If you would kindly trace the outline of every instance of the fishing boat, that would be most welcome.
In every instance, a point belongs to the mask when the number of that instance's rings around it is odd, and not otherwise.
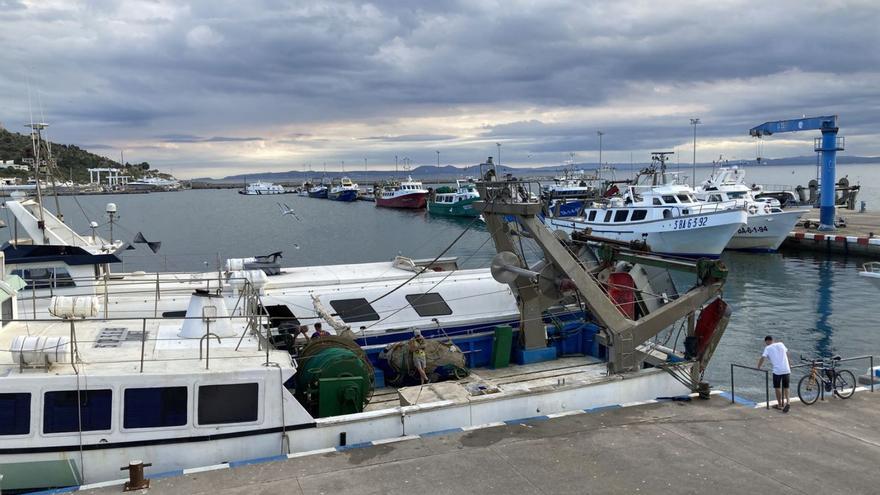
[[[422,183],[418,181],[414,181],[410,176],[407,180],[382,186],[380,192],[376,196],[376,206],[394,208],[417,209],[425,208],[429,191],[423,187]]]
[[[283,187],[269,182],[257,181],[258,182],[248,183],[245,189],[239,190],[239,194],[248,195],[268,195],[285,194],[286,192]]]
[[[701,201],[739,208],[744,208],[748,213],[747,224],[740,227],[728,243],[727,249],[766,252],[776,251],[803,215],[810,211],[806,209],[782,209],[777,202],[773,203],[755,199],[752,190],[744,184],[745,174],[743,169],[732,167],[719,167],[696,189],[695,196]]]
[[[332,184],[327,195],[328,199],[339,201],[348,202],[357,201],[359,190],[358,184],[352,182],[350,178],[346,177],[342,177],[338,183]]]
[[[305,180],[297,190],[297,194],[300,196],[304,197],[308,197],[308,194],[313,185],[311,181]]]
[[[465,180],[457,180],[455,189],[445,186],[433,191],[427,203],[427,210],[433,215],[465,217],[478,217],[480,212],[473,207],[473,203],[479,199],[479,194],[474,184]]]
[[[312,186],[308,191],[308,197],[313,198],[324,199],[328,199],[329,189],[323,182]]]
[[[405,341],[357,345],[362,328],[407,311],[396,324],[405,331],[407,317],[434,318],[440,330],[457,297],[480,309],[480,293],[447,294],[441,302],[427,283],[411,295],[407,305],[388,311],[378,307],[384,300],[345,290],[312,298],[311,309],[333,332],[297,349],[293,335],[271,333],[272,319],[297,324],[292,318],[266,312],[273,304],[265,290],[265,271],[253,270],[233,285],[238,307],[227,306],[226,299],[209,290],[193,293],[184,317],[173,319],[133,318],[95,318],[95,306],[56,298],[51,319],[43,321],[10,320],[0,331],[0,371],[4,385],[0,421],[0,467],[5,489],[21,491],[49,488],[75,489],[119,479],[119,468],[138,458],[148,465],[146,476],[226,463],[231,465],[313,451],[533,416],[576,411],[693,392],[724,332],[730,310],[720,297],[726,271],[720,263],[704,267],[688,291],[664,301],[650,300],[663,310],[653,310],[641,298],[657,289],[636,285],[642,278],[621,270],[628,259],[630,271],[639,269],[639,255],[608,251],[600,272],[587,272],[574,253],[536,219],[540,204],[507,202],[507,194],[486,193],[486,197],[503,198],[483,206],[498,252],[490,275],[504,303],[518,309],[515,328],[504,325],[424,338],[431,383],[410,387],[413,368]],[[506,247],[515,246],[514,235],[534,239],[545,256],[538,266],[522,266]],[[547,322],[541,317],[566,301],[577,301],[578,320]],[[661,339],[660,332],[688,321],[696,322],[688,346],[678,339]],[[536,292],[532,268],[561,277]],[[11,300],[17,296],[14,279],[0,282],[0,292]],[[458,276],[430,264],[416,276]],[[500,228],[508,211],[521,212],[508,229]],[[496,374],[490,369],[503,367],[516,362],[516,373]],[[389,296],[409,284],[391,283],[381,290]],[[645,261],[656,267],[663,261],[652,256]],[[511,232],[520,225],[529,232]],[[369,297],[371,311],[362,303]]]
[[[553,183],[543,185],[541,189],[541,194],[544,199],[551,200],[579,198],[596,198],[600,196],[602,192],[604,181],[599,177],[598,173],[592,176],[587,174],[582,170],[574,170],[573,167],[565,169],[563,175],[555,177]]]
[[[552,229],[558,229],[570,234],[577,232],[589,232],[592,236],[620,241],[645,243],[651,251],[670,255],[692,257],[718,257],[739,229],[747,224],[747,214],[745,209],[722,204],[702,203],[696,199],[692,189],[685,184],[678,184],[672,175],[666,173],[665,155],[654,155],[656,165],[643,170],[637,177],[635,183],[625,186],[623,197],[616,197],[604,203],[594,203],[583,209],[581,216],[560,218],[545,217],[544,222]]]

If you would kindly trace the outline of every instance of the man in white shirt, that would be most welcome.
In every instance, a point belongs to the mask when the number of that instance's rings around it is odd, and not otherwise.
[[[765,358],[769,360],[772,366],[773,380],[773,385],[776,393],[777,403],[773,407],[787,413],[790,408],[789,386],[791,370],[787,353],[788,351],[782,342],[774,342],[773,337],[768,335],[764,338],[765,348],[762,355],[758,362],[757,367],[761,369]]]

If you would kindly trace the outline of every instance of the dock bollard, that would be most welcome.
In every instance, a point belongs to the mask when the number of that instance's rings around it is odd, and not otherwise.
[[[133,460],[126,466],[119,469],[123,471],[128,470],[129,472],[129,480],[125,483],[123,491],[131,491],[150,488],[150,480],[144,478],[144,468],[152,466],[152,463],[144,463],[140,460]]]
[[[706,400],[710,399],[711,394],[710,393],[710,384],[707,382],[699,382],[698,384],[697,391],[700,399]]]

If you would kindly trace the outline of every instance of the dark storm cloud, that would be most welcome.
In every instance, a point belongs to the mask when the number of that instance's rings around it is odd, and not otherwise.
[[[0,0],[0,64],[9,69],[0,74],[0,94],[12,95],[0,105],[0,121],[21,121],[28,111],[27,80],[41,91],[57,136],[73,140],[147,141],[155,135],[164,143],[213,143],[257,141],[332,154],[327,161],[355,156],[432,155],[424,143],[442,143],[447,158],[471,163],[502,140],[511,162],[532,153],[547,154],[596,149],[596,129],[605,130],[607,149],[623,151],[673,145],[689,139],[688,117],[699,115],[704,122],[699,135],[709,138],[739,138],[760,121],[836,112],[850,135],[872,136],[880,106],[880,6],[868,0],[813,4],[797,1],[763,2],[605,2],[379,1],[368,3],[333,1],[180,2],[105,0],[86,4]],[[614,111],[626,105],[652,107],[655,111]],[[431,116],[445,119],[446,127],[432,126]],[[362,149],[394,145],[394,152]],[[403,127],[412,118],[421,119],[417,128]],[[179,151],[180,162],[192,162],[191,157]],[[457,117],[463,125],[450,128]]]

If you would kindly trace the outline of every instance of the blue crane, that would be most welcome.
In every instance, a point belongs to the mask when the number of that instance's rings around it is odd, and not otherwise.
[[[835,194],[835,183],[836,151],[843,151],[843,142],[841,137],[839,142],[837,135],[839,129],[837,123],[837,115],[766,122],[749,130],[750,135],[756,137],[768,136],[777,133],[811,130],[820,130],[823,136],[814,140],[814,151],[822,153],[821,189],[820,194],[820,225],[819,230],[830,231],[835,229],[834,222],[835,208],[834,204]]]

